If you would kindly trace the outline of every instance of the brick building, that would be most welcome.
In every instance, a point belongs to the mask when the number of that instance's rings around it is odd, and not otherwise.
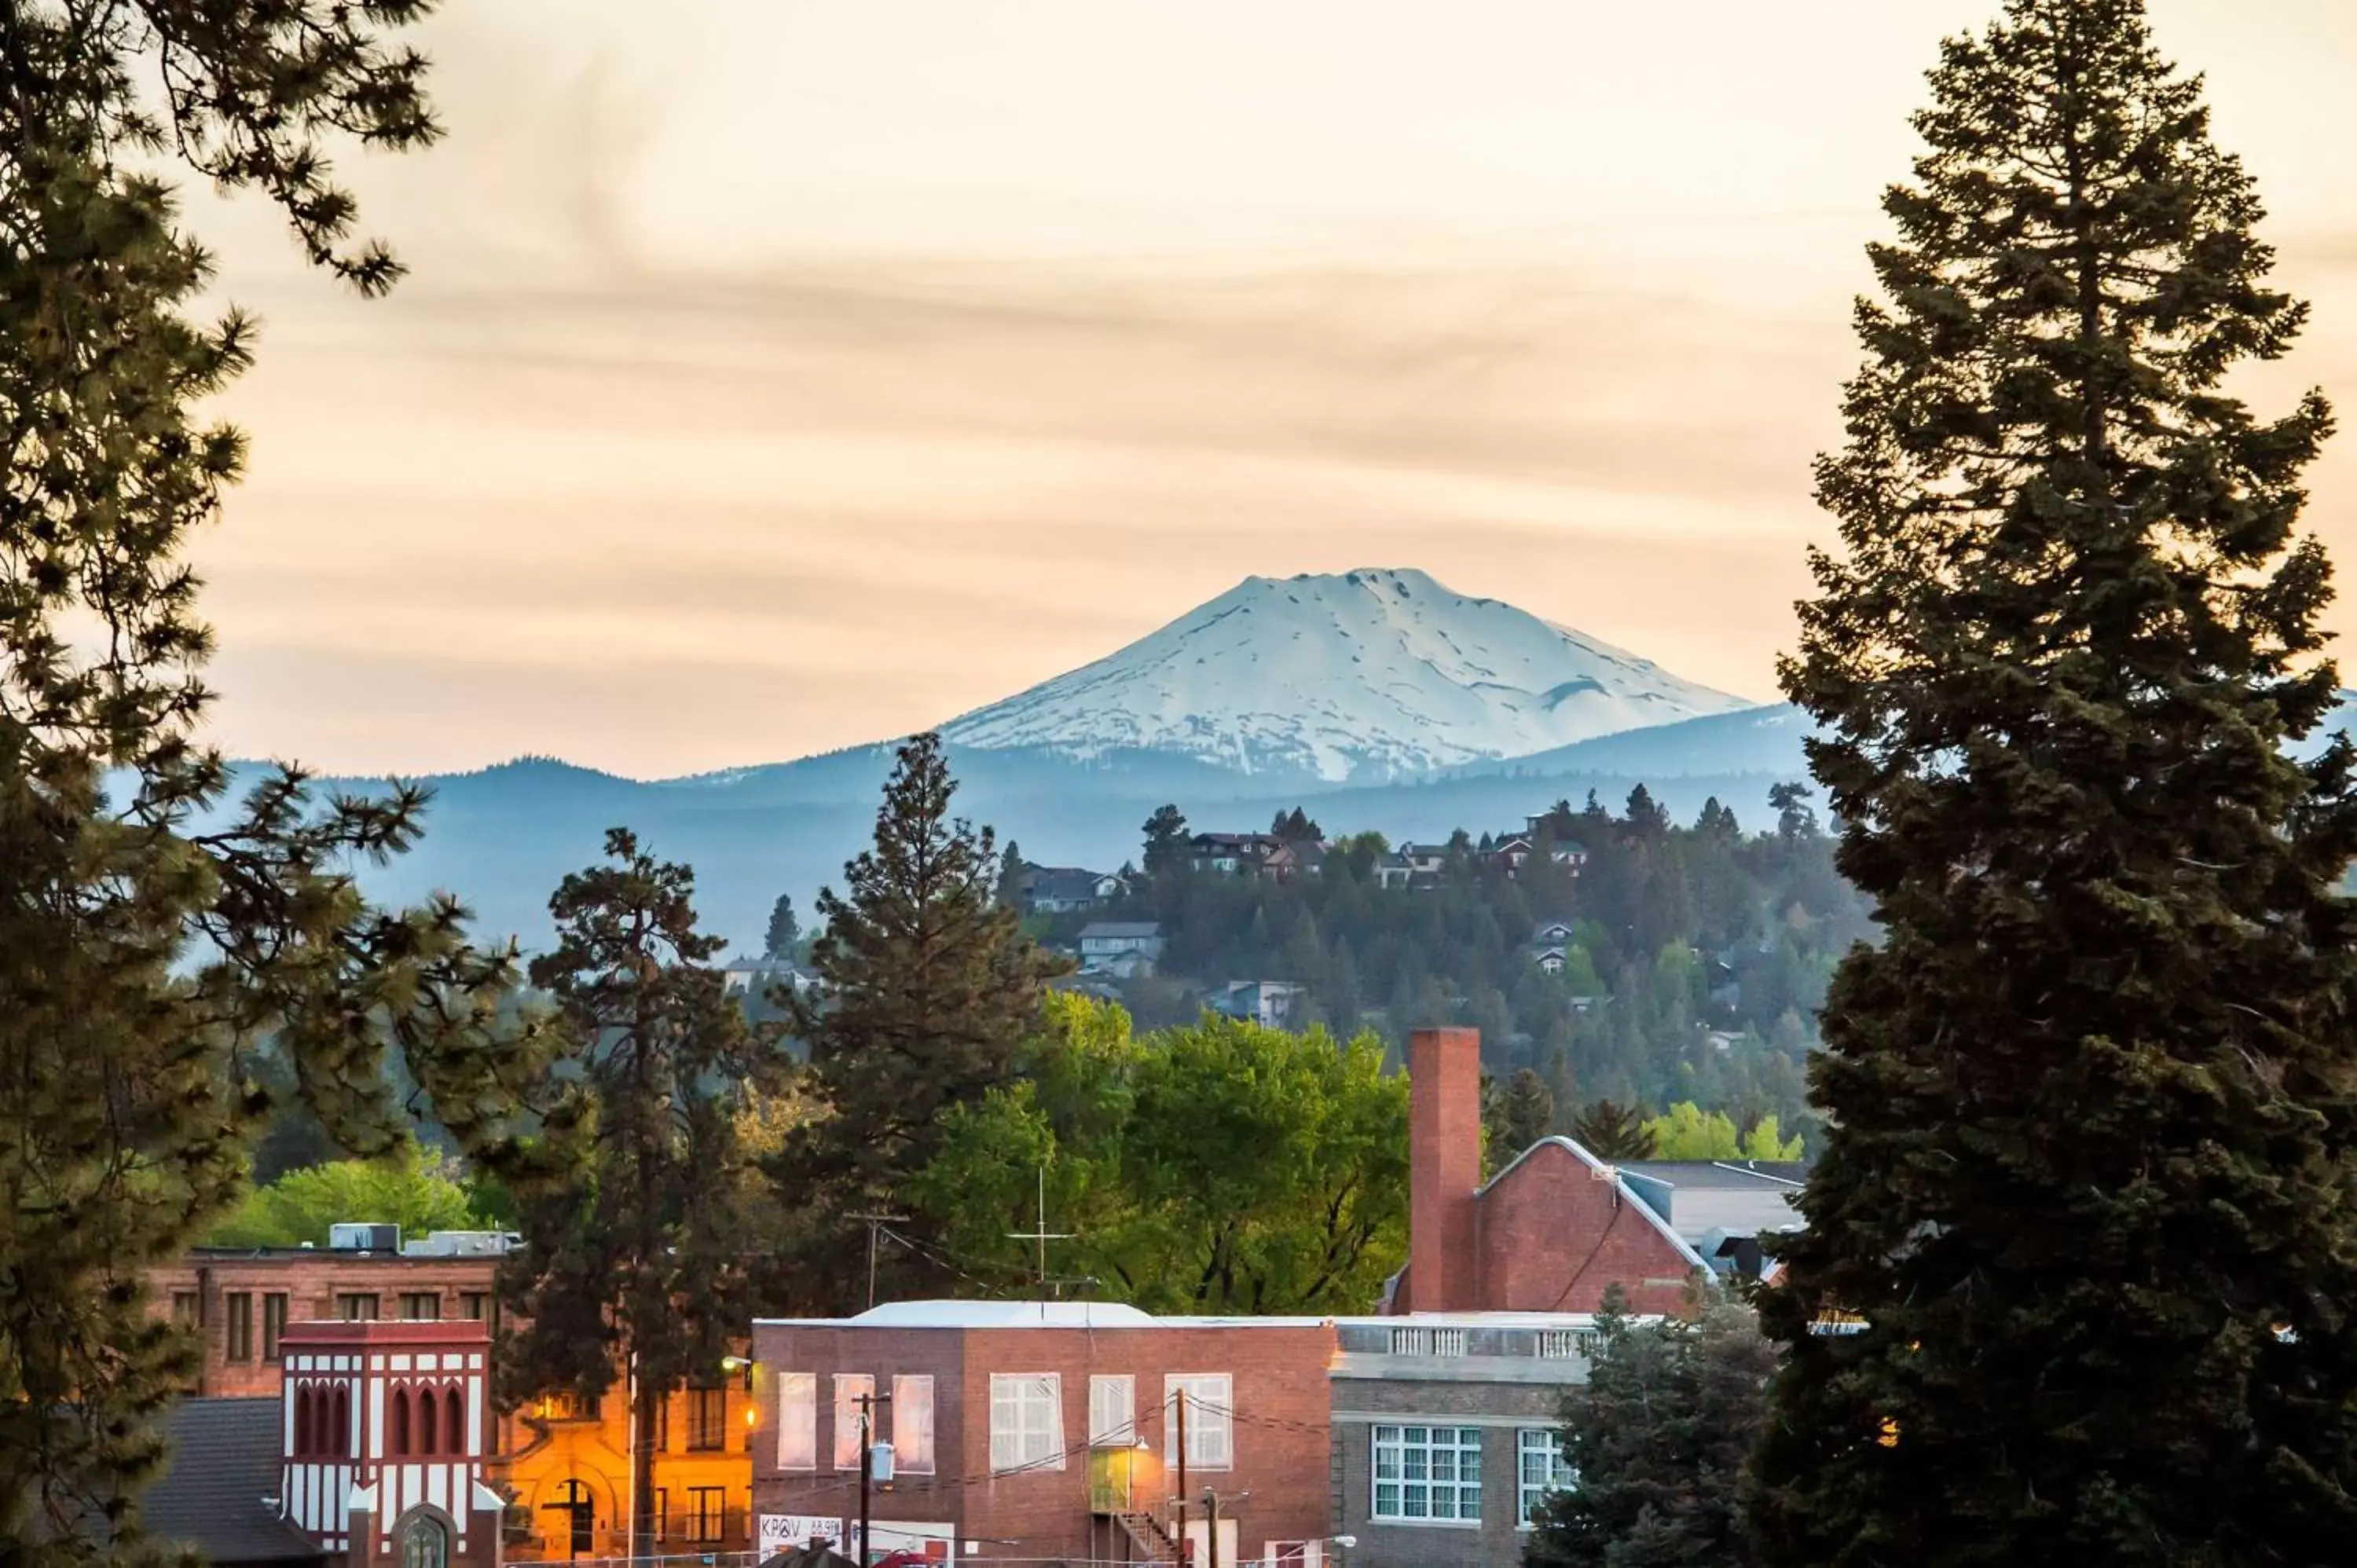
[[[873,1437],[892,1444],[896,1479],[872,1495],[875,1545],[959,1558],[974,1550],[1014,1558],[1172,1563],[1184,1538],[1204,1562],[1213,1546],[1207,1493],[1220,1499],[1217,1561],[1308,1568],[1329,1560],[1332,1323],[1307,1318],[1157,1318],[1127,1306],[1092,1303],[918,1302],[887,1305],[848,1319],[756,1321],[753,1337],[770,1434],[755,1449],[754,1491],[762,1554],[819,1538],[843,1541],[857,1521],[861,1396],[877,1396]]]
[[[1709,1268],[1703,1256],[1615,1170],[1566,1137],[1543,1138],[1483,1183],[1481,1179],[1480,1066],[1478,1031],[1448,1027],[1413,1033],[1409,1047],[1411,1231],[1409,1262],[1387,1289],[1384,1313],[1474,1312],[1587,1313],[1597,1309],[1609,1284],[1620,1283],[1638,1313],[1677,1312],[1695,1272]]]
[[[329,1248],[201,1249],[146,1273],[152,1307],[200,1329],[205,1351],[195,1396],[278,1399],[282,1387],[284,1340],[299,1325],[331,1322],[479,1322],[494,1337],[500,1325],[494,1275],[508,1241],[494,1232],[440,1232],[404,1244],[394,1226],[336,1226]],[[509,1557],[518,1560],[619,1554],[626,1550],[631,1431],[627,1401],[619,1386],[597,1401],[544,1400],[493,1422],[485,1457],[488,1480],[513,1499],[505,1533]],[[662,1546],[712,1551],[749,1549],[754,1404],[745,1379],[715,1368],[705,1385],[674,1392],[649,1441],[656,1448],[654,1527]]]
[[[351,1227],[379,1245],[327,1248],[195,1249],[179,1261],[149,1268],[145,1275],[152,1309],[199,1328],[205,1346],[196,1394],[200,1397],[276,1397],[281,1385],[281,1337],[292,1323],[319,1321],[467,1319],[492,1323],[496,1315],[493,1280],[503,1244],[487,1232],[440,1232],[404,1250],[395,1227]]]

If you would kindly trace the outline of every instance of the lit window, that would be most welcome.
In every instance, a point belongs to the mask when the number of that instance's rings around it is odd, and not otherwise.
[[[1134,1379],[1127,1375],[1103,1375],[1091,1377],[1089,1440],[1092,1447],[1129,1446],[1136,1441]]]
[[[834,1435],[833,1467],[839,1471],[858,1471],[861,1460],[863,1401],[872,1400],[876,1379],[866,1374],[836,1374],[834,1379]]]
[[[726,1533],[726,1489],[716,1486],[687,1488],[686,1540],[692,1543],[707,1544],[720,1541]]]
[[[931,1376],[896,1376],[892,1380],[891,1405],[891,1429],[895,1468],[908,1474],[929,1475],[934,1471],[933,1382]]]
[[[688,1423],[686,1448],[688,1452],[717,1452],[725,1449],[727,1436],[726,1387],[691,1387],[686,1391]]]
[[[1379,1520],[1478,1522],[1480,1517],[1480,1446],[1479,1428],[1409,1425],[1380,1425],[1373,1427],[1372,1518]]]
[[[1226,1374],[1173,1375],[1166,1379],[1164,1406],[1166,1462],[1176,1466],[1178,1430],[1184,1424],[1187,1467],[1196,1470],[1226,1470],[1233,1465],[1233,1412],[1232,1378]],[[1180,1400],[1185,1402],[1183,1423],[1177,1418]]]
[[[1523,1429],[1518,1435],[1518,1524],[1531,1525],[1535,1506],[1546,1493],[1568,1487],[1575,1482],[1575,1473],[1564,1457],[1560,1433],[1550,1429]]]
[[[778,1434],[778,1465],[781,1471],[812,1471],[816,1469],[817,1447],[816,1375],[805,1372],[781,1372],[777,1377],[779,1410]]]
[[[1060,1377],[1053,1373],[992,1374],[990,1434],[992,1468],[996,1473],[1026,1469],[1062,1469],[1064,1466]]]

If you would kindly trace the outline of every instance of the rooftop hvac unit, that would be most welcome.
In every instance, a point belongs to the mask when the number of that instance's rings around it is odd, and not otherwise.
[[[397,1224],[339,1223],[330,1225],[329,1248],[335,1251],[400,1252],[401,1249],[401,1229]]]

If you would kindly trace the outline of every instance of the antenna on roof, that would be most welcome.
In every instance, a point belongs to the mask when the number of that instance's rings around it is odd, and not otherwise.
[[[1045,1258],[1046,1241],[1052,1240],[1073,1239],[1072,1233],[1052,1233],[1046,1231],[1045,1194],[1044,1188],[1045,1166],[1043,1162],[1039,1171],[1038,1220],[1034,1231],[1008,1233],[1008,1239],[1033,1240],[1038,1244],[1037,1286],[1040,1301],[1045,1302],[1048,1283]]]

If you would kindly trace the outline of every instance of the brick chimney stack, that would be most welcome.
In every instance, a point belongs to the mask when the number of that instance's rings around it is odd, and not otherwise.
[[[1480,1181],[1480,1075],[1479,1031],[1453,1027],[1413,1031],[1409,1041],[1411,1198],[1410,1261],[1405,1293],[1397,1311],[1474,1310],[1477,1306],[1477,1197]]]

